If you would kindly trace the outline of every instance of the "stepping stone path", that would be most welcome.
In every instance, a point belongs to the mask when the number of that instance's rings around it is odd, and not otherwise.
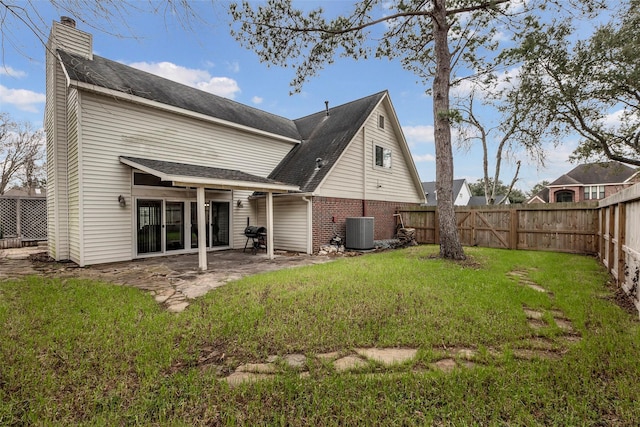
[[[571,322],[561,310],[556,309],[548,310],[548,312],[553,319],[553,323],[563,332],[563,340],[567,342],[575,342],[580,340],[580,336],[575,331]],[[526,286],[538,292],[546,293],[553,298],[553,294],[539,284],[529,278],[527,270],[515,270],[507,273],[508,276],[517,280],[520,285]],[[535,330],[540,330],[550,326],[545,319],[545,315],[546,311],[523,307],[524,312],[530,327]]]
[[[238,259],[233,259],[233,253],[216,255],[217,264],[228,262],[236,269],[226,265],[221,266],[220,273],[210,272],[203,274],[195,270],[183,269],[179,271],[162,264],[155,265],[150,260],[126,263],[126,268],[122,268],[123,264],[107,264],[81,270],[72,264],[33,263],[29,259],[29,252],[0,251],[0,280],[8,279],[33,274],[41,274],[53,277],[79,277],[104,280],[107,276],[112,283],[135,286],[151,293],[157,302],[172,312],[182,312],[192,300],[211,290],[251,273],[249,267],[238,268]],[[211,369],[231,386],[273,378],[280,373],[295,371],[302,378],[310,377],[309,366],[328,365],[337,372],[354,373],[361,371],[366,375],[380,375],[376,369],[381,365],[387,368],[386,373],[398,372],[398,366],[412,364],[419,350],[411,348],[363,348],[312,355],[298,353],[281,356],[274,355],[259,363],[247,363],[237,366],[230,373],[228,361],[224,354],[211,347],[204,347],[196,365],[203,369]],[[558,360],[570,345],[582,339],[562,310],[549,310],[523,307],[523,311],[533,335],[515,344],[512,353],[516,358],[526,360],[539,359]],[[477,349],[452,347],[448,348],[434,348],[441,357],[426,366],[419,364],[412,372],[437,371],[446,373],[461,368],[472,368],[479,364]],[[506,274],[519,284],[553,298],[553,294],[539,284],[529,278],[529,270],[518,269]],[[299,261],[294,258],[285,261],[286,266],[327,262],[328,259],[317,258],[307,259],[299,257]],[[553,340],[540,335],[543,329],[555,326],[561,331],[560,340]],[[262,261],[264,270],[275,270],[284,266],[257,258],[251,258],[251,264]],[[497,358],[503,354],[499,349],[487,348],[487,355]],[[171,367],[172,372],[192,367],[178,362]],[[554,324],[547,324],[548,319],[552,319]],[[177,262],[171,257],[167,262]]]
[[[370,373],[378,364],[388,368],[386,374],[393,372],[399,365],[410,364],[416,357],[419,350],[412,348],[373,348],[356,348],[346,353],[339,351],[308,356],[301,354],[292,354],[268,357],[266,363],[249,363],[240,365],[230,374],[222,379],[232,387],[244,383],[272,378],[281,373],[292,370],[298,371],[301,378],[306,378],[311,375],[307,368],[314,365],[314,361],[329,365],[338,373],[365,371],[365,375],[372,376],[381,375],[377,373]],[[561,310],[555,309],[548,310],[531,308],[524,306],[523,310],[528,325],[532,330],[534,336],[516,343],[511,351],[514,357],[524,360],[542,359],[547,360],[559,360],[568,349],[569,345],[580,340],[571,322]],[[445,348],[441,358],[427,365],[428,369],[415,367],[412,372],[437,371],[448,373],[460,368],[472,369],[478,365],[478,350],[471,348],[452,347]],[[542,286],[529,278],[528,270],[516,270],[506,274],[522,285],[553,298],[553,294]],[[541,331],[554,325],[561,330],[560,339],[554,340],[538,335]],[[488,348],[487,353],[496,359],[504,353],[496,349]],[[549,318],[553,319],[553,324],[547,323]],[[444,350],[438,348],[438,352]]]

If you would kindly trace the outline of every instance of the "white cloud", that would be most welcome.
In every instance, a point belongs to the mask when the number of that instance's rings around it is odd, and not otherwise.
[[[511,40],[511,36],[501,31],[496,31],[496,32],[493,36],[492,41],[495,42],[502,42]]]
[[[433,126],[429,125],[419,125],[417,126],[403,126],[403,132],[409,145],[414,146],[420,143],[434,143],[434,130]]]
[[[170,62],[160,62],[156,63],[140,62],[127,64],[133,67],[183,84],[227,98],[232,99],[241,91],[236,81],[227,77],[212,77],[207,70],[193,69],[177,65]]]
[[[0,67],[0,75],[5,75],[10,77],[19,78],[23,78],[27,76],[27,75],[24,71],[16,70],[9,66],[4,66]]]
[[[39,111],[37,105],[45,102],[46,98],[45,94],[39,93],[24,89],[10,89],[0,84],[0,104],[9,104],[14,105],[19,109],[24,111],[37,113]]]
[[[605,116],[604,122],[607,126],[611,127],[615,127],[619,125],[625,115],[625,109],[621,109],[619,110],[611,113]]]
[[[240,88],[235,80],[227,77],[212,77],[209,81],[203,82],[198,83],[195,87],[201,90],[205,91],[221,96],[231,99],[234,99],[237,93],[241,92]]]
[[[467,98],[474,89],[476,93],[475,99],[482,99],[484,92],[490,89],[493,92],[505,89],[511,86],[516,86],[519,81],[519,76],[521,71],[521,67],[516,67],[504,70],[496,75],[496,81],[490,86],[487,85],[481,82],[469,79],[458,82],[451,90],[451,98]]]
[[[228,62],[227,65],[227,69],[232,72],[234,73],[238,73],[240,71],[240,67],[239,63],[234,61],[235,62]]]
[[[255,104],[257,105],[261,104],[264,100],[263,98],[258,96],[254,96],[251,101]]]
[[[414,160],[416,163],[421,162],[435,162],[436,159],[434,155],[430,154],[426,154],[420,155],[413,154],[412,156]]]

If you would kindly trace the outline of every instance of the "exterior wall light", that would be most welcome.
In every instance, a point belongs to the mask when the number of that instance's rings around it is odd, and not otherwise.
[[[243,206],[242,200],[237,200],[236,206],[239,208],[242,208]]]
[[[125,207],[126,205],[126,201],[124,196],[123,195],[119,195],[118,198],[118,200],[120,207]]]

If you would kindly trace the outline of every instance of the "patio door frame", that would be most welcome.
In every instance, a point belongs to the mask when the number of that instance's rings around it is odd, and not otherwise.
[[[136,196],[134,200],[133,219],[133,258],[141,258],[186,253],[198,253],[198,247],[192,247],[192,211],[193,203],[197,203],[193,197],[182,197],[178,194],[170,196],[149,194]],[[208,221],[206,221],[207,237],[206,251],[211,251],[231,249],[233,242],[232,234],[233,226],[232,193],[228,198],[220,197],[210,193],[206,197],[206,204]],[[138,247],[140,215],[139,201],[159,202],[160,206],[160,251],[140,253]],[[167,249],[167,203],[182,203],[182,219],[183,249]],[[212,213],[213,203],[226,204],[228,209],[228,240],[227,244],[214,246],[213,241]]]

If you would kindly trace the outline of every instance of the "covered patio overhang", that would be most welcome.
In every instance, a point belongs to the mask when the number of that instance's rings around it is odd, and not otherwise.
[[[176,186],[196,188],[198,229],[205,230],[205,188],[258,191],[266,193],[267,235],[267,254],[270,259],[274,259],[273,244],[273,193],[299,192],[299,187],[270,179],[235,170],[166,161],[125,156],[119,156],[120,162],[133,168],[155,176]],[[207,263],[205,233],[198,233],[199,270],[203,271],[207,270]]]

